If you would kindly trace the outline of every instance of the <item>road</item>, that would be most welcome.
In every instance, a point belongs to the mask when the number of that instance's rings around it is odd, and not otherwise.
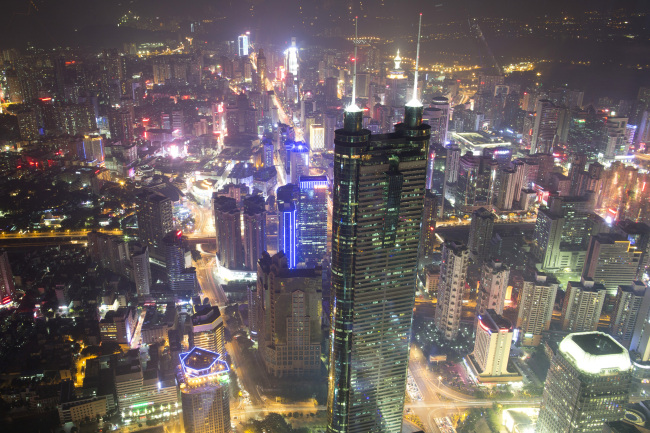
[[[21,240],[34,239],[59,238],[86,238],[88,234],[91,230],[69,231],[71,230],[61,231],[57,231],[53,230],[48,232],[28,232],[22,233],[18,232],[14,233],[10,233],[0,232],[0,241],[6,239],[17,239]],[[114,230],[97,230],[98,232],[111,235],[121,236],[124,233],[120,230],[116,229]]]

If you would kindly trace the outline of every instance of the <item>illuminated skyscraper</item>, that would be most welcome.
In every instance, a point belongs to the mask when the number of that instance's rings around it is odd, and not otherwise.
[[[295,268],[297,263],[297,248],[298,240],[296,223],[299,194],[298,186],[291,183],[277,189],[278,229],[278,252],[282,251],[287,257],[288,267],[291,269]]]
[[[630,381],[631,362],[627,350],[607,334],[596,332],[572,333],[563,339],[551,362],[546,379],[538,421],[536,427],[537,433],[592,433],[602,432],[604,423],[623,419],[625,407],[629,400],[631,386]]]
[[[191,347],[197,347],[217,353],[225,353],[225,343],[223,317],[220,314],[219,306],[201,305],[194,305],[193,312],[191,319],[192,331],[189,337]]]
[[[184,429],[186,433],[227,433],[231,432],[229,393],[229,381],[228,366],[223,355],[194,346],[189,352],[180,354],[181,373],[179,377]]]
[[[299,206],[297,219],[299,251],[298,255],[301,262],[305,262],[317,265],[321,263],[327,251],[327,231],[328,209],[327,205],[328,197],[328,181],[326,176],[301,176],[299,181],[300,191]]]
[[[453,340],[457,336],[460,329],[460,322],[462,311],[462,302],[466,294],[466,282],[467,270],[469,259],[469,251],[467,247],[461,243],[447,242],[443,246],[442,259],[438,289],[437,301],[434,320],[436,327],[444,336],[448,340]]]
[[[538,273],[533,277],[526,277],[521,291],[518,308],[517,323],[517,328],[519,328],[522,345],[527,346],[536,346],[540,344],[543,331],[549,330],[556,296],[559,284],[555,279],[542,273]]]
[[[293,75],[294,79],[298,79],[298,49],[296,45],[296,38],[292,36],[290,47],[285,50],[285,70]]]
[[[644,283],[640,281],[636,281],[629,285],[623,285],[619,286],[615,300],[615,304],[610,325],[610,334],[626,348],[631,348],[631,342],[639,339],[635,338],[635,328],[642,328],[637,326],[638,323],[646,321],[650,310],[650,291]]]
[[[405,106],[405,123],[396,125],[394,133],[373,136],[369,130],[362,129],[363,111],[356,105],[354,79],[352,102],[345,110],[344,127],[335,132],[332,243],[332,312],[328,402],[328,433],[401,432],[409,349],[409,340],[414,301],[419,235],[425,189],[426,163],[429,139],[429,126],[422,124],[422,104],[415,98]]]
[[[266,215],[264,198],[260,195],[244,198],[243,203],[244,210],[243,214],[244,228],[244,255],[245,269],[253,271],[257,269],[257,261],[262,256],[262,252],[266,250]]]
[[[530,153],[552,153],[556,138],[558,117],[558,108],[550,101],[546,99],[537,101],[535,119],[532,134]]]
[[[14,292],[14,286],[13,275],[6,250],[0,253],[0,304],[7,304],[13,300]]]
[[[493,260],[483,264],[481,275],[477,304],[477,316],[489,309],[493,309],[498,314],[502,314],[504,309],[506,294],[509,281],[510,269],[501,262],[497,260]]]
[[[239,57],[245,57],[249,55],[249,34],[248,32],[245,34],[243,34],[238,37],[238,53]]]
[[[596,331],[601,314],[606,294],[606,290],[603,285],[583,278],[582,282],[572,281],[568,282],[561,315],[562,330],[570,332]]]
[[[478,375],[480,380],[497,377],[508,376],[508,366],[510,350],[513,336],[513,328],[510,321],[497,313],[493,309],[489,309],[478,315],[478,325],[476,329],[476,334],[474,350],[470,357],[471,362]]]
[[[216,239],[216,252],[222,266],[231,269],[241,269],[244,261],[243,256],[243,246],[241,234],[241,215],[235,199],[224,196],[217,196],[213,197],[215,219]]]

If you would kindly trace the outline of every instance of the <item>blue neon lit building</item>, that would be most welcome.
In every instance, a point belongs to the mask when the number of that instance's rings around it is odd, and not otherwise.
[[[320,265],[327,252],[328,184],[327,176],[301,176],[299,183],[300,193],[298,219],[299,261],[315,265]]]
[[[278,251],[283,251],[287,259],[288,267],[291,269],[295,268],[297,263],[297,239],[298,241],[296,220],[299,196],[299,190],[297,185],[292,184],[288,184],[277,189],[278,228]]]
[[[186,433],[231,433],[229,394],[229,371],[227,363],[222,355],[199,347],[194,347],[188,352],[180,353],[180,362],[181,374],[179,380],[181,395],[184,428]]]

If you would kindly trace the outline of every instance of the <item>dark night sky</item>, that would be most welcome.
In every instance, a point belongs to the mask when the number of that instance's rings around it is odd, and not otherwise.
[[[363,0],[364,10],[358,10],[359,1],[339,0],[31,0],[1,0],[0,5],[0,48],[15,46],[23,48],[28,41],[41,45],[75,45],[79,44],[104,45],[128,36],[120,35],[115,25],[119,16],[129,10],[142,14],[196,18],[212,15],[228,16],[222,26],[224,37],[230,32],[236,34],[246,27],[257,28],[267,38],[279,41],[287,38],[290,33],[298,33],[299,29],[295,28],[300,3],[307,11],[318,15],[324,24],[330,22],[340,23],[339,16],[351,3],[355,14],[372,16],[378,14],[395,18],[394,32],[401,28],[399,24],[412,22],[417,11],[423,12],[427,20],[435,22],[473,17],[492,16],[518,17],[529,20],[545,14],[557,15],[563,12],[578,14],[584,10],[610,11],[621,8],[636,11],[650,12],[650,2],[646,0],[542,0],[384,0],[386,7],[380,8],[380,0]],[[362,19],[360,25],[362,30],[375,27],[373,19]],[[254,16],[249,12],[252,6],[254,11]]]

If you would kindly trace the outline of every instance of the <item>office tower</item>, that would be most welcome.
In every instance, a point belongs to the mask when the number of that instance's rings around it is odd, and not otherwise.
[[[472,219],[470,227],[470,231],[468,245],[470,256],[474,262],[480,264],[489,259],[491,254],[490,247],[490,242],[492,238],[494,225],[496,219],[496,215],[484,208],[480,208],[472,213]]]
[[[133,279],[135,283],[137,293],[139,297],[149,295],[152,282],[151,269],[149,259],[149,248],[145,246],[131,254],[131,263],[133,271]]]
[[[104,162],[105,156],[102,136],[96,135],[85,135],[78,149],[77,156],[85,161],[88,161],[98,165]]]
[[[163,237],[173,229],[173,222],[172,203],[170,199],[164,195],[155,191],[145,190],[137,196],[138,207],[137,211],[138,229],[138,235],[142,243],[150,247],[149,255],[159,261],[164,261],[164,250],[162,242]]]
[[[292,36],[291,41],[291,45],[285,51],[285,70],[289,73],[293,75],[294,79],[298,79],[298,49],[296,45],[296,38]]]
[[[334,142],[335,132],[337,125],[337,112],[328,111],[323,114],[324,141],[324,150],[328,152],[333,151],[334,147]]]
[[[619,235],[607,233],[602,233],[591,237],[583,271],[582,276],[593,280],[594,282],[603,284],[608,291],[610,295],[614,295],[619,285],[624,285],[631,284],[636,278],[637,273],[642,252],[637,250],[625,237]]]
[[[576,281],[568,281],[567,288],[562,309],[561,322],[563,331],[573,332],[596,331],[600,318],[607,291],[603,285],[583,278],[580,282]]]
[[[404,123],[396,125],[395,132],[376,136],[361,128],[364,112],[356,106],[353,86],[352,104],[346,108],[343,129],[336,130],[334,161],[332,243],[332,312],[330,369],[328,396],[328,433],[351,433],[375,431],[401,431],[409,348],[409,336],[413,311],[418,247],[426,174],[426,164],[430,126],[422,124],[422,104],[415,99],[406,105]]]
[[[489,262],[484,263],[481,270],[481,275],[479,285],[477,304],[477,316],[489,309],[496,311],[497,314],[502,314],[505,303],[505,299],[509,281],[510,271],[508,267],[498,260],[493,259]]]
[[[174,134],[181,135],[184,133],[184,116],[182,110],[173,110],[171,114],[172,117],[171,128]]]
[[[101,342],[109,342],[130,345],[134,334],[136,325],[138,320],[135,315],[134,307],[120,307],[116,310],[109,310],[104,317],[99,323],[100,336]]]
[[[311,124],[309,130],[309,145],[310,149],[314,152],[323,152],[325,149],[325,130],[322,124]]]
[[[278,244],[277,251],[282,251],[287,257],[288,267],[292,269],[296,267],[298,250],[297,250],[298,240],[296,226],[296,221],[299,197],[299,185],[288,184],[277,189],[278,229]]]
[[[181,371],[179,387],[180,389],[184,429],[186,433],[228,433],[232,431],[230,418],[229,383],[229,370],[223,354],[218,354],[195,346],[188,352],[180,354],[180,361]]]
[[[447,162],[445,168],[445,183],[448,185],[453,185],[457,183],[460,166],[461,150],[459,146],[456,143],[446,146],[447,150]]]
[[[474,350],[469,358],[478,373],[479,381],[490,380],[494,380],[495,378],[509,375],[508,368],[509,355],[513,336],[513,328],[511,322],[492,309],[488,309],[478,316],[478,325],[476,331],[475,343]]]
[[[15,287],[14,284],[13,275],[6,250],[0,253],[0,304],[7,304],[13,300]]]
[[[241,215],[235,199],[223,196],[217,196],[215,192],[213,196],[213,203],[215,218],[216,242],[216,248],[217,256],[221,265],[229,269],[241,269],[244,263],[242,237],[241,236]]]
[[[525,277],[518,304],[517,325],[522,344],[525,346],[538,346],[541,341],[542,332],[549,330],[556,296],[559,284],[554,278],[543,273],[537,273],[536,275]]]
[[[557,131],[558,109],[551,101],[545,99],[537,100],[536,111],[531,141],[531,154],[540,153],[552,153]]]
[[[470,151],[460,158],[458,167],[457,180],[455,190],[455,201],[454,205],[457,212],[462,213],[468,212],[472,208],[477,205],[477,194],[480,165],[481,161],[479,157],[474,157]],[[450,161],[449,156],[447,161]]]
[[[245,57],[249,55],[249,37],[248,32],[247,34],[243,34],[238,37],[238,56],[241,57]]]
[[[515,169],[510,168],[506,168],[500,171],[500,187],[498,193],[496,206],[500,211],[510,210],[513,208],[513,204],[519,197],[519,190],[516,190],[516,181],[517,173]]]
[[[401,63],[402,59],[398,50],[394,60],[394,68],[390,70],[386,78],[385,105],[391,107],[403,107],[407,100],[408,78],[401,67]]]
[[[642,279],[650,262],[650,227],[646,224],[642,222],[635,222],[628,220],[621,221],[618,221],[616,225],[613,229],[613,232],[623,236],[642,254],[639,258],[639,264],[636,275],[636,279]]]
[[[619,285],[615,300],[614,310],[611,316],[611,320],[609,330],[610,334],[621,344],[630,349],[638,322],[642,322],[647,320],[650,307],[650,291],[644,283],[640,281],[635,281],[629,285]]]
[[[419,247],[420,249],[419,256],[420,260],[432,258],[435,242],[435,231],[436,221],[438,218],[438,202],[443,198],[429,191],[425,193],[423,213]]]
[[[431,136],[430,143],[438,143],[443,145],[443,146],[447,144],[447,137],[450,107],[448,99],[446,97],[438,96],[432,98],[431,104],[429,108],[425,109],[425,113],[423,116],[423,121],[429,119],[425,117],[427,110],[436,109],[441,111],[436,117],[436,121],[431,124]]]
[[[298,252],[299,261],[314,265],[319,265],[327,253],[328,187],[328,183],[327,176],[301,176],[299,180],[299,203],[297,216]]]
[[[183,243],[182,233],[180,230],[169,232],[163,239],[163,243],[165,251],[165,262],[168,284],[172,290],[180,290],[179,284],[181,279],[181,273],[186,269],[186,255]]]
[[[537,258],[542,263],[541,268],[546,271],[555,271],[568,268],[573,272],[582,272],[590,235],[588,219],[594,208],[593,194],[582,197],[560,197],[555,194],[550,194],[548,201],[548,206],[539,210],[533,237],[535,243],[532,249]]]
[[[551,362],[544,388],[539,416],[536,427],[536,433],[551,433],[564,432],[568,433],[601,432],[605,423],[623,419],[625,407],[629,400],[631,367],[628,351],[607,334],[596,332],[573,333],[563,339]]]
[[[266,214],[264,198],[260,195],[248,197],[243,200],[244,241],[244,262],[246,270],[254,271],[257,267],[257,262],[267,248],[266,239]]]
[[[189,336],[189,341],[190,347],[198,347],[212,352],[225,354],[225,342],[223,317],[222,317],[218,306],[204,305],[194,305],[191,317],[191,332]]]
[[[322,269],[318,267],[309,269],[289,269],[286,255],[279,253],[272,257],[265,253],[259,261],[257,271],[257,290],[256,297],[258,340],[261,357],[268,372],[275,377],[293,377],[312,376],[320,372],[322,297]]]
[[[262,92],[266,90],[266,75],[267,71],[266,59],[263,49],[259,49],[256,61],[256,65],[258,82],[258,91]]]
[[[444,203],[446,196],[446,171],[448,150],[441,144],[434,143],[429,145],[429,154],[427,164],[427,188],[431,193],[437,197],[437,217],[442,217],[444,214]]]
[[[460,327],[460,322],[462,311],[462,302],[466,293],[466,282],[467,270],[469,259],[469,251],[467,247],[461,243],[449,242],[444,242],[442,254],[442,259],[438,289],[437,301],[435,313],[435,324],[438,330],[443,333],[445,339],[452,340],[457,337]]]
[[[303,142],[295,142],[290,153],[290,183],[298,186],[300,176],[309,176],[309,154],[310,156],[309,147]]]

